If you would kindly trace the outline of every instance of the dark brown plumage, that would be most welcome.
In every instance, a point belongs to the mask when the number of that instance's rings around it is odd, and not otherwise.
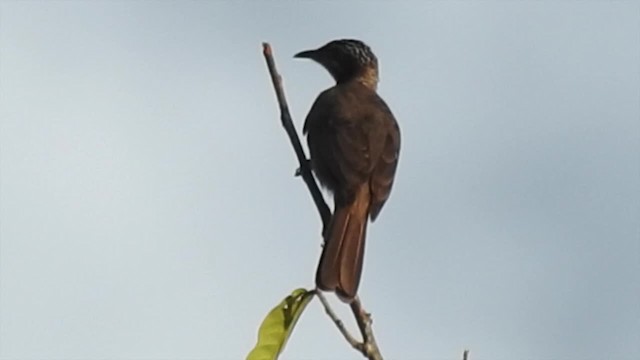
[[[331,221],[325,233],[325,242],[316,277],[317,288],[328,291],[335,291],[343,301],[350,302],[356,296],[361,276],[368,217],[375,220],[390,194],[397,165],[400,146],[400,132],[394,117],[386,104],[376,92],[378,80],[378,61],[368,46],[357,40],[335,40],[318,49],[298,53],[296,57],[312,59],[324,66],[336,80],[336,85],[322,92],[315,101],[306,119],[303,130],[307,137],[313,171],[320,182],[333,193],[335,206]]]

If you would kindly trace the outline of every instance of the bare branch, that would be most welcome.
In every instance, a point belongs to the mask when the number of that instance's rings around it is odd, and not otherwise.
[[[313,176],[306,156],[302,147],[290,114],[287,102],[284,93],[281,77],[277,71],[273,57],[272,49],[268,43],[263,43],[263,52],[272,81],[280,109],[281,122],[287,133],[298,159],[300,166],[298,172],[306,183],[323,222],[323,229],[328,226],[331,216],[331,212],[325,201]],[[335,314],[320,291],[316,291],[317,294],[326,311],[350,345],[359,351],[370,360],[381,360],[383,359],[374,337],[372,327],[372,322],[370,314],[365,311],[358,297],[350,304],[351,309],[364,341],[360,343],[351,336],[347,331],[343,323]]]
[[[371,314],[367,313],[362,306],[359,297],[356,297],[350,305],[352,311],[355,317],[358,326],[363,337],[364,346],[363,353],[369,360],[381,360],[383,359],[374,336],[372,328],[372,323]]]
[[[319,299],[323,306],[327,315],[330,317],[344,337],[347,342],[355,349],[361,352],[366,355],[364,352],[364,344],[355,339],[348,331],[345,326],[343,322],[337,316],[330,306],[330,305],[320,290],[316,290],[316,295]]]
[[[322,219],[324,229],[327,225],[331,217],[331,211],[325,202],[321,192],[313,177],[307,158],[302,147],[290,114],[289,109],[284,93],[281,76],[278,74],[270,45],[267,43],[263,43],[263,52],[272,81],[279,105],[282,125],[287,133],[299,161],[299,168],[297,173],[301,175],[309,190]]]

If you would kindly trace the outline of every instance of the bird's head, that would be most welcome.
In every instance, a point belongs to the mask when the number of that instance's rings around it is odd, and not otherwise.
[[[378,60],[369,47],[361,41],[350,39],[344,39],[342,40],[334,40],[319,48],[314,50],[303,51],[295,55],[296,58],[308,58],[313,60],[324,66],[329,72],[338,84],[353,80],[357,80],[374,89],[377,87],[378,79]]]

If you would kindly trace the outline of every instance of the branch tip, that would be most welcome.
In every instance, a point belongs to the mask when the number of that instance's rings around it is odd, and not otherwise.
[[[272,51],[271,50],[270,44],[266,42],[263,42],[262,44],[263,50],[263,54],[271,56]]]

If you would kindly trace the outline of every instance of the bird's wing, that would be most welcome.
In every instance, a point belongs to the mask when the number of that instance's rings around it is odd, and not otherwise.
[[[369,181],[372,195],[371,200],[371,214],[374,219],[389,195],[397,162],[400,138],[396,122],[386,104],[374,92],[364,97],[336,96],[340,94],[331,90],[322,93],[315,102],[305,122],[304,132],[308,134],[308,142],[316,174],[321,181],[334,192],[335,199],[338,204],[352,203],[359,186]]]
[[[359,186],[365,182],[372,169],[371,152],[369,133],[370,127],[364,122],[358,119],[350,118],[347,120],[337,117],[333,127],[335,134],[332,141],[333,163],[336,165],[334,171],[338,173],[344,188],[347,192],[356,191]]]
[[[370,179],[371,196],[370,215],[371,219],[375,220],[384,204],[390,195],[398,162],[400,147],[400,131],[397,123],[391,112],[384,104],[386,111],[380,112],[381,121],[384,125],[380,126],[381,131],[377,135],[370,140],[376,144],[376,152],[373,158],[377,160],[373,167]]]
[[[352,202],[359,185],[366,182],[373,167],[370,160],[368,130],[363,117],[356,104],[338,88],[332,88],[320,94],[314,103],[306,119],[303,132],[308,134],[307,140],[311,154],[312,165],[318,179],[334,193],[334,197],[337,203],[344,204]]]

